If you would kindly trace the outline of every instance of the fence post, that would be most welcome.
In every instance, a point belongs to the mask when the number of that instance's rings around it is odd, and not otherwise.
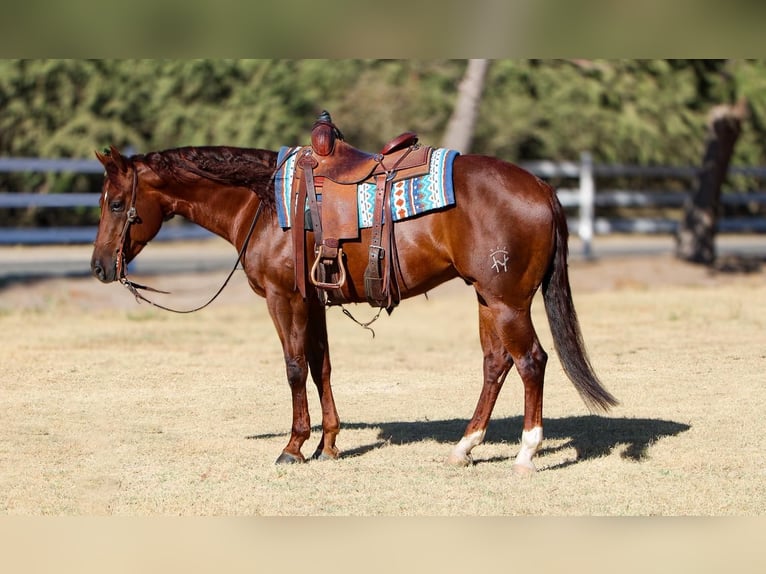
[[[578,234],[583,243],[583,254],[586,259],[592,258],[592,242],[594,231],[594,217],[595,187],[593,173],[593,164],[590,152],[582,152],[580,158],[579,218]]]

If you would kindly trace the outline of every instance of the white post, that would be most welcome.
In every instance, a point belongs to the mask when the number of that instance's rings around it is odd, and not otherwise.
[[[582,152],[580,159],[581,166],[580,171],[579,208],[579,217],[578,234],[583,243],[583,254],[586,259],[592,258],[592,242],[594,231],[594,215],[595,187],[593,173],[593,166],[592,157],[589,152]]]

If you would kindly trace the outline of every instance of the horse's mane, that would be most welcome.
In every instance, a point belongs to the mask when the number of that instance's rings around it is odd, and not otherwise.
[[[143,155],[135,155],[131,159],[142,161],[162,178],[171,178],[181,182],[190,182],[199,177],[203,177],[222,184],[245,187],[254,191],[265,205],[274,207],[275,203],[273,178],[276,165],[277,153],[269,150],[220,146],[203,146],[193,147],[189,146],[148,153]]]

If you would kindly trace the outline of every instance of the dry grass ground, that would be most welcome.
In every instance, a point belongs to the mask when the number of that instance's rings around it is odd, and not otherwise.
[[[664,256],[572,263],[575,300],[593,363],[608,388],[623,402],[607,417],[590,416],[558,365],[540,298],[535,307],[537,331],[550,355],[545,395],[546,439],[536,461],[540,471],[531,480],[515,479],[510,470],[521,433],[522,387],[513,370],[497,404],[485,443],[474,450],[476,465],[458,470],[443,463],[452,445],[458,440],[479,396],[481,365],[473,291],[459,283],[449,283],[425,298],[404,302],[391,317],[380,317],[374,339],[335,309],[329,310],[336,401],[344,425],[338,442],[345,455],[338,461],[283,467],[272,464],[288,439],[290,403],[279,344],[263,300],[250,293],[242,277],[237,277],[216,304],[200,313],[179,317],[137,303],[118,285],[102,286],[92,279],[64,279],[6,286],[0,293],[0,515],[762,515],[766,510],[766,336],[766,283],[762,274],[713,276]],[[223,278],[218,274],[144,278],[149,283],[175,291],[167,301],[182,305],[202,301]],[[310,403],[314,425],[319,422],[318,402],[312,388]],[[365,319],[373,313],[366,305],[351,310]],[[303,451],[310,455],[319,436],[315,431]]]

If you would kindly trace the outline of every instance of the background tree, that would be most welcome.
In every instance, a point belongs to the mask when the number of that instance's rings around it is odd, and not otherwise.
[[[676,254],[679,258],[696,263],[711,264],[716,260],[715,238],[720,207],[720,197],[723,184],[726,179],[730,161],[748,111],[747,101],[743,97],[733,106],[724,104],[714,107],[709,115],[708,132],[697,189],[686,202],[683,214],[676,237]]]
[[[446,133],[442,142],[443,147],[454,149],[462,153],[469,153],[477,117],[479,104],[484,87],[484,81],[489,60],[483,59],[472,59],[468,61],[465,74],[458,88],[458,98],[446,129]]]
[[[226,144],[271,148],[305,141],[317,113],[328,109],[357,146],[373,149],[403,130],[414,129],[429,143],[441,142],[456,103],[460,83],[469,67],[463,60],[4,60],[0,62],[0,153],[11,156],[90,157],[94,149],[111,144],[143,151],[183,145]],[[696,165],[704,141],[706,113],[714,105],[734,102],[741,95],[749,98],[753,112],[732,158],[733,163],[760,164],[766,156],[763,92],[766,87],[766,62],[759,60],[494,60],[486,73],[471,149],[512,160],[538,159],[571,160],[587,149],[598,163]]]

